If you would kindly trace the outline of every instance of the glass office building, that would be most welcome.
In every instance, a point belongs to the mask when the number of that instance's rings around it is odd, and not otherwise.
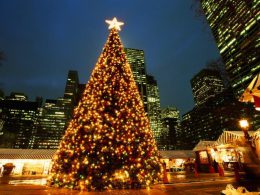
[[[236,96],[239,97],[253,78],[260,70],[260,30],[260,14],[259,10],[260,4],[259,0],[201,0],[202,9],[205,15],[215,39],[216,43],[226,67],[226,69],[229,75],[232,87]]]

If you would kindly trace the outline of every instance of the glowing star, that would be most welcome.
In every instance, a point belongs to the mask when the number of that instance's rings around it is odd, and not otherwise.
[[[125,24],[122,22],[117,21],[116,17],[114,17],[113,20],[106,20],[105,22],[109,24],[109,29],[115,28],[116,29],[120,31],[121,30],[120,26]]]

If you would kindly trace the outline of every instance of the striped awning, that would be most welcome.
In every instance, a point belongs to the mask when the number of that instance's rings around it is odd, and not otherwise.
[[[53,156],[56,151],[56,149],[8,149],[4,148],[6,149],[0,149],[0,159],[52,159]]]
[[[170,150],[166,151],[159,151],[161,157],[167,159],[182,159],[195,158],[195,153],[191,150]]]
[[[209,147],[214,146],[216,143],[216,141],[200,141],[194,148],[193,150],[194,152],[199,151],[207,150],[208,148]]]
[[[52,158],[56,151],[56,149],[0,149],[0,159],[52,159]],[[193,151],[191,150],[169,150],[167,151],[159,151],[160,154],[162,158],[170,158],[174,159],[181,158],[194,158],[195,156]]]
[[[244,137],[244,132],[242,131],[223,131],[223,132],[219,137],[216,142],[218,143],[216,144],[235,144],[235,141],[240,139],[240,138]],[[255,132],[253,131],[248,131],[249,136],[253,136]]]

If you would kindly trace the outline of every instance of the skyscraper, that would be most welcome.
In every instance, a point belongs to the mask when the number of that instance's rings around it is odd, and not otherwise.
[[[37,116],[38,108],[39,105],[38,102],[34,102],[28,101],[27,96],[21,93],[11,93],[11,95],[0,101],[0,113],[1,117],[0,126],[0,147],[13,148],[30,148],[30,141],[36,128],[35,124]]]
[[[224,90],[224,84],[221,77],[220,73],[216,70],[208,69],[203,69],[190,80],[191,84],[193,95],[195,101],[195,105],[200,105],[207,101],[210,98],[220,93]]]
[[[32,142],[32,148],[43,149],[50,149],[57,148],[59,144],[60,140],[64,133],[66,125],[67,125],[69,119],[70,113],[66,113],[67,109],[64,108],[64,99],[62,98],[57,99],[59,100],[52,100],[48,99],[46,100],[44,105],[40,110],[37,120],[37,131],[31,142]]]
[[[125,51],[128,62],[130,64],[133,74],[135,81],[138,87],[140,93],[142,97],[146,113],[147,111],[147,90],[146,71],[146,67],[144,55],[144,51],[142,50],[135,49],[129,48],[125,48],[124,51]]]
[[[162,139],[162,145],[164,145],[167,150],[179,149],[179,147],[180,143],[179,143],[181,130],[180,125],[180,114],[179,109],[178,111],[176,107],[169,107],[162,109],[161,114],[162,126],[164,130],[164,134],[161,135]]]
[[[150,120],[150,124],[152,129],[159,148],[161,148],[161,136],[162,130],[160,110],[160,101],[159,90],[157,84],[157,82],[152,75],[147,75],[146,71],[146,67],[144,55],[144,51],[142,50],[135,49],[129,48],[125,48],[124,50],[126,54],[127,60],[131,67],[135,81],[137,85],[143,101],[145,110],[147,113]]]
[[[159,148],[160,150],[163,146],[162,145],[161,136],[163,132],[161,131],[163,130],[161,120],[161,116],[160,99],[158,86],[156,81],[153,76],[149,75],[147,75],[147,100],[148,110],[148,114],[150,121],[151,127],[156,140]]]
[[[67,99],[66,103],[67,103],[66,105],[70,110],[74,108],[74,107],[77,103],[79,99],[79,83],[78,72],[74,70],[69,70],[67,78],[66,85],[64,93],[64,99]]]
[[[70,70],[67,77],[65,89],[63,98],[59,98],[56,100],[46,100],[44,105],[39,114],[37,125],[37,131],[32,142],[33,142],[33,148],[46,149],[57,148],[61,138],[64,133],[68,123],[72,116],[73,110],[78,102],[79,98],[79,82],[78,75],[77,71]]]
[[[259,0],[253,0],[200,0],[205,15],[215,39],[230,78],[231,85],[236,96],[240,96],[254,76],[260,71],[260,46],[259,31],[260,27]]]
[[[250,121],[252,120],[252,116],[254,112],[252,105],[246,105],[236,99],[230,89],[225,89],[223,92],[209,99],[204,103],[198,106],[195,106],[192,110],[187,113],[183,115],[183,119],[181,123],[182,131],[183,131],[182,135],[184,136],[183,149],[191,149],[201,140],[215,140],[222,134],[223,130],[234,131],[241,130],[238,123],[242,116],[246,118]],[[253,130],[253,127],[250,128]]]

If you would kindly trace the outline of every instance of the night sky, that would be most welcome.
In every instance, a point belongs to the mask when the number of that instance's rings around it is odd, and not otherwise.
[[[194,11],[191,7],[192,0],[130,0],[126,1],[118,0],[6,0],[0,0],[0,50],[4,51],[7,57],[0,68],[0,81],[6,95],[9,95],[11,91],[22,92],[28,95],[32,101],[37,95],[46,98],[57,98],[63,96],[64,89],[68,70],[78,70],[81,83],[86,83],[107,39],[109,32],[105,20],[116,16],[118,20],[125,23],[120,34],[121,39],[125,47],[145,50],[145,56],[147,72],[155,76],[159,86],[162,108],[168,105],[177,107],[183,114],[192,109],[194,105],[190,83],[190,79],[210,61],[218,58],[219,54],[207,23],[201,19],[196,18]]]

